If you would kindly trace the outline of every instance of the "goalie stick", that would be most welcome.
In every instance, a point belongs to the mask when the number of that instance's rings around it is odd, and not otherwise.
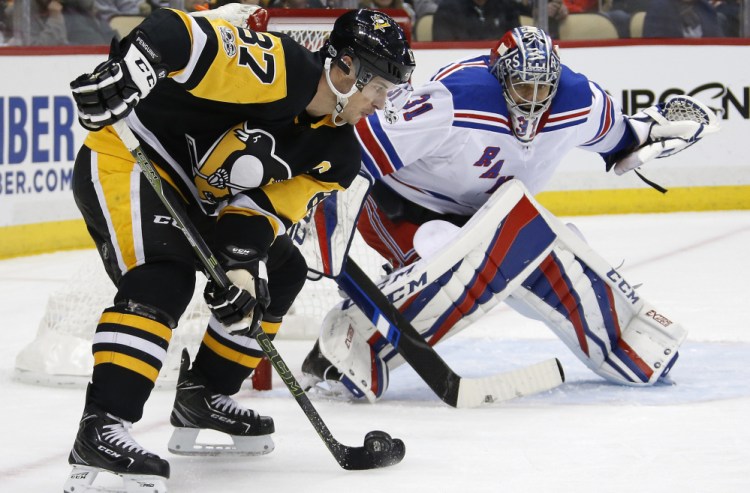
[[[405,446],[401,439],[392,439],[387,433],[380,431],[370,431],[365,437],[363,446],[359,447],[346,446],[335,439],[306,394],[281,357],[268,335],[257,326],[251,336],[255,338],[277,372],[339,465],[346,470],[363,470],[390,466],[399,463],[405,455]],[[113,125],[126,147],[135,159],[143,174],[178,226],[182,230],[205,269],[205,273],[222,288],[230,287],[231,282],[213,254],[185,213],[167,195],[168,190],[163,187],[162,180],[133,133],[124,120],[120,120]]]
[[[459,408],[476,407],[483,404],[507,400],[552,389],[564,383],[564,372],[558,359],[554,358],[526,367],[486,377],[468,378],[456,374],[373,282],[352,259],[348,257],[339,276],[335,278],[339,286],[370,319],[378,331],[382,334],[441,400],[451,406]]]

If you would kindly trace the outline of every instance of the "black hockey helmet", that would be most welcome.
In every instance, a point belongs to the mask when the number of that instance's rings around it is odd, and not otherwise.
[[[379,76],[394,84],[403,84],[409,81],[416,64],[404,32],[397,22],[384,13],[366,9],[348,11],[336,20],[329,38],[324,48],[327,56],[333,58],[342,70],[349,74],[349,68],[340,59],[346,55],[354,59],[357,79],[356,86],[361,90],[374,76]]]

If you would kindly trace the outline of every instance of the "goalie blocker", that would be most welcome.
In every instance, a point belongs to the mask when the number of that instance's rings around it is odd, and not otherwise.
[[[424,255],[420,261],[393,272],[379,282],[381,290],[431,346],[457,334],[503,300],[523,314],[541,320],[596,374],[613,383],[637,386],[652,385],[667,373],[677,358],[679,347],[686,337],[685,329],[645,301],[617,270],[612,267],[558,219],[537,203],[518,180],[510,180],[500,188],[463,228],[443,231],[440,251]],[[342,374],[341,380],[353,394],[373,402],[384,394],[388,386],[388,372],[404,362],[396,350],[351,301],[346,299],[326,315],[318,343],[320,351]],[[436,235],[430,235],[431,249],[435,250]]]

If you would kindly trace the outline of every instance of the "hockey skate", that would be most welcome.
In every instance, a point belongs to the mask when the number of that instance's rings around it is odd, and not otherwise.
[[[188,369],[190,362],[188,351],[183,349],[180,371],[174,405],[170,420],[175,429],[168,445],[169,452],[180,455],[232,455],[247,456],[268,454],[274,450],[274,443],[269,435],[275,431],[272,418],[260,415],[254,411],[243,407],[227,395],[214,393],[207,387],[205,378],[196,372]],[[234,444],[214,444],[198,443],[196,440],[201,430],[213,430],[229,435]]]
[[[79,430],[69,457],[69,462],[73,468],[64,486],[64,493],[91,493],[96,492],[119,493],[166,493],[166,481],[170,473],[169,463],[155,454],[148,452],[132,439],[129,433],[130,423],[104,412],[92,405],[87,405],[79,425]],[[93,485],[95,480],[100,472],[109,472],[121,477],[122,485]]]

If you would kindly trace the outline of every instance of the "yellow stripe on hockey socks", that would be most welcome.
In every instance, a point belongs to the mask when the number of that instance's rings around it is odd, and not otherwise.
[[[261,357],[257,357],[242,353],[226,346],[206,332],[201,343],[213,352],[223,358],[238,364],[252,369],[256,368],[260,361]]]
[[[159,373],[159,370],[136,358],[111,351],[101,351],[94,353],[94,366],[107,363],[114,364],[132,371],[141,375],[155,383]]]
[[[163,339],[168,342],[171,340],[172,330],[162,323],[137,315],[114,312],[104,312],[99,320],[99,324],[109,323],[133,327],[155,335]]]

